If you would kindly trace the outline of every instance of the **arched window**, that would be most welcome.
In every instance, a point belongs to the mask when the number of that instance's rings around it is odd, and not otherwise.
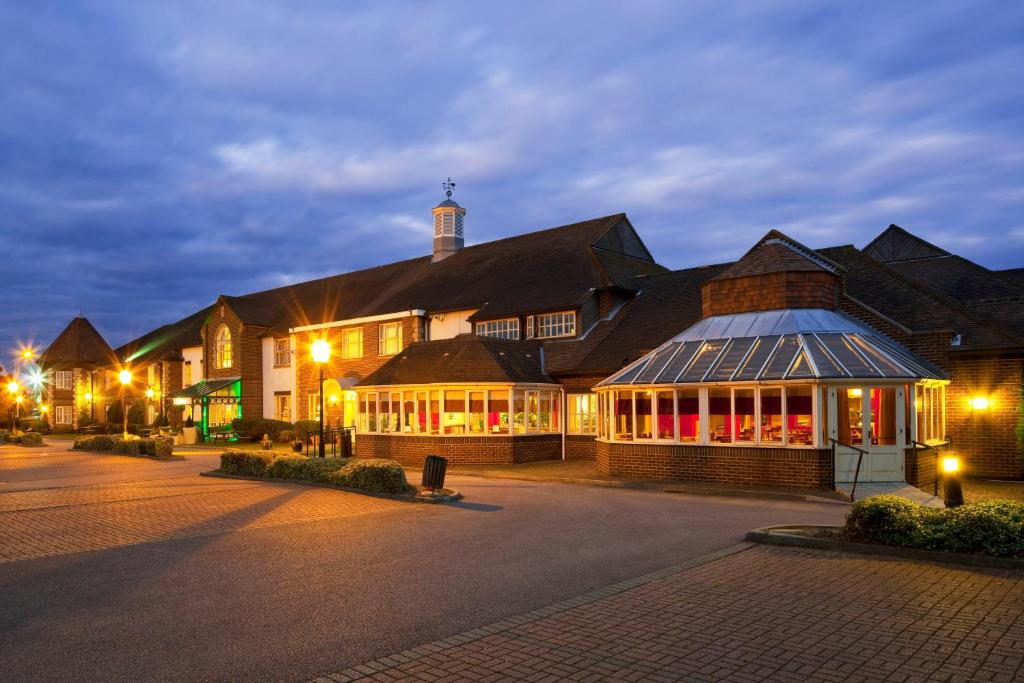
[[[217,368],[231,368],[233,352],[231,332],[227,326],[222,324],[217,330],[215,338],[215,363]]]

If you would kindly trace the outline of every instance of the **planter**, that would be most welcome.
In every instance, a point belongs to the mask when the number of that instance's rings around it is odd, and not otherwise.
[[[196,427],[183,427],[179,437],[180,439],[179,443],[184,444],[196,444]]]

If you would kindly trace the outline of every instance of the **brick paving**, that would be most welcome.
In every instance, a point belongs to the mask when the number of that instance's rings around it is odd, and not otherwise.
[[[472,681],[675,681],[679,680],[782,681],[1014,681],[1024,677],[1024,572],[977,569],[832,552],[741,544],[710,557],[652,574],[317,679],[317,683],[359,680]]]

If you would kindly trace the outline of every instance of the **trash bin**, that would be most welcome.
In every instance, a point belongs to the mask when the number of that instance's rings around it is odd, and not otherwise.
[[[352,448],[352,430],[348,428],[342,428],[340,431],[341,448],[340,457],[345,458],[349,458],[353,457]]]
[[[425,460],[422,477],[421,485],[425,488],[433,490],[444,488],[444,483],[447,465],[447,460],[441,456],[428,455]]]

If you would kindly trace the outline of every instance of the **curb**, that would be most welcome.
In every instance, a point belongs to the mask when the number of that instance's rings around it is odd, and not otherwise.
[[[293,479],[285,479],[221,473],[216,471],[199,472],[199,475],[205,477],[251,481],[264,483],[293,484],[337,490],[373,497],[411,503],[428,504],[435,504],[459,501],[463,498],[462,494],[457,492],[451,495],[433,497],[429,498],[404,494],[392,494],[371,492],[360,489],[327,483]]]
[[[810,537],[786,532],[781,530],[812,529],[834,529],[839,527],[820,525],[785,525],[759,528],[748,532],[745,537],[747,542],[764,544],[846,552],[878,556],[884,556],[967,566],[982,568],[1024,570],[1024,559],[995,557],[980,555],[971,555],[941,551],[875,544],[862,543],[831,539]]]
[[[539,482],[564,483],[636,490],[694,495],[751,498],[835,504],[847,506],[852,504],[848,501],[807,494],[789,493],[740,489],[708,489],[688,486],[684,483],[671,483],[661,484],[639,481],[635,482],[627,481],[551,476],[531,476],[527,474],[512,474],[489,472],[469,472],[449,469],[446,475]]]
[[[185,457],[181,455],[173,455],[165,457],[160,457],[120,452],[106,451],[92,451],[80,449],[75,451],[73,448],[70,452],[101,455],[111,455],[129,457],[161,462],[186,461]]]

